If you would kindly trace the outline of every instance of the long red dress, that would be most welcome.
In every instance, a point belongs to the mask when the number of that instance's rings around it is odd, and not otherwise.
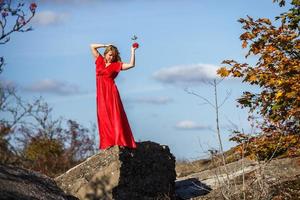
[[[136,144],[134,140],[132,132],[120,97],[118,89],[114,81],[120,71],[122,66],[122,62],[114,62],[106,67],[104,59],[101,53],[97,58],[95,62],[96,66],[96,81],[97,93],[96,97],[97,105],[97,112],[98,128],[100,140],[99,149],[105,149],[114,145],[130,147],[131,148],[136,148]]]

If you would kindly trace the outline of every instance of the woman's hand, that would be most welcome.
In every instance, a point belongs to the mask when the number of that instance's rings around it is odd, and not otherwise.
[[[131,46],[131,51],[134,52],[136,52],[134,51],[138,48],[136,47]]]

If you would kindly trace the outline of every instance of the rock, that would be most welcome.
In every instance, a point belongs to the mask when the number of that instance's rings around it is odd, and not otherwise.
[[[196,197],[208,194],[212,189],[208,186],[206,184],[202,183],[197,179],[193,178],[183,180],[175,182],[176,187],[176,195],[177,199],[182,200],[190,199]]]
[[[175,166],[175,158],[170,152],[168,147],[151,142],[137,142],[137,149],[120,148],[116,146],[101,152],[89,158],[85,161],[66,172],[55,179],[57,183],[65,192],[73,195],[81,199],[113,199],[122,200],[124,199],[137,200],[150,199],[148,200],[165,199],[175,199],[175,181],[176,177]]]
[[[77,200],[75,196],[65,194],[62,189],[61,189],[56,185],[55,181],[45,175],[32,171],[18,167],[0,164],[0,200],[30,200],[34,199],[45,200]]]

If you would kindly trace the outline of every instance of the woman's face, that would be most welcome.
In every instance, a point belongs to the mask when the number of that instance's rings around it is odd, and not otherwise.
[[[105,56],[105,60],[109,63],[111,63],[114,59],[114,53],[111,51],[109,51]]]

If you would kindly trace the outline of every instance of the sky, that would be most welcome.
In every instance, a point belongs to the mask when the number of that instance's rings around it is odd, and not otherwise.
[[[136,141],[151,141],[168,146],[177,159],[196,159],[207,156],[208,149],[219,149],[216,131],[216,113],[214,108],[205,102],[204,98],[214,104],[214,88],[208,83],[215,79],[220,80],[216,73],[216,69],[222,66],[222,61],[228,59],[254,64],[257,58],[253,57],[245,58],[248,49],[242,49],[239,37],[243,31],[240,24],[237,20],[248,15],[255,18],[265,17],[273,19],[287,8],[281,8],[270,0],[234,0],[228,1],[206,0],[70,0],[38,0],[36,14],[30,24],[34,30],[29,32],[12,34],[9,42],[0,46],[1,55],[5,58],[6,65],[0,78],[2,82],[14,84],[23,98],[30,100],[42,96],[53,109],[53,116],[76,120],[87,128],[91,123],[96,123],[96,97],[95,62],[89,47],[91,43],[112,44],[118,47],[123,62],[129,62],[133,35],[137,36],[140,47],[136,51],[136,60],[135,67],[128,70],[122,70],[115,79],[134,137]],[[244,83],[240,79],[226,78],[217,85],[218,100],[220,104],[226,99],[219,109],[219,119],[222,142],[226,151],[235,144],[229,141],[233,129],[252,131],[248,120],[248,110],[237,107],[236,99],[242,95],[243,91],[260,92],[258,87]],[[94,134],[99,143],[98,133]],[[103,55],[104,49],[98,51]],[[32,1],[24,1],[27,5]],[[226,98],[229,91],[230,95]]]

